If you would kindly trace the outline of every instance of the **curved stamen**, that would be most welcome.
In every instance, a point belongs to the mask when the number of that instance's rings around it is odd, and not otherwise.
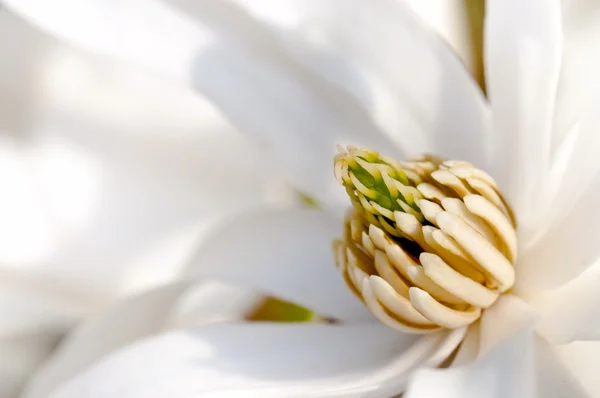
[[[514,264],[517,257],[517,237],[511,211],[500,194],[494,181],[488,174],[465,161],[442,161],[429,155],[413,162],[398,162],[371,150],[348,147],[335,156],[335,174],[350,196],[354,209],[346,215],[344,239],[334,242],[334,253],[337,265],[346,283],[380,321],[394,329],[409,333],[427,333],[444,328],[460,328],[477,320],[485,309],[493,305],[501,294],[513,287],[515,276]]]

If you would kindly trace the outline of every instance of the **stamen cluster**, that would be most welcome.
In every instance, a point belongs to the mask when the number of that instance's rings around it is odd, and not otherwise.
[[[409,162],[399,162],[368,149],[359,149],[350,146],[341,149],[334,159],[335,177],[346,189],[353,206],[346,214],[343,239],[334,240],[333,247],[337,266],[349,287],[381,322],[400,331],[411,333],[425,333],[446,328],[457,328],[470,324],[479,318],[483,310],[491,306],[501,294],[509,290],[514,285],[517,250],[516,223],[494,180],[486,173],[466,161],[444,160],[430,156],[424,156]]]

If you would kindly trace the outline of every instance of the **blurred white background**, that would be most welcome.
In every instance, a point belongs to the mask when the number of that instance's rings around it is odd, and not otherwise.
[[[210,227],[219,220],[262,205],[294,206],[300,203],[297,193],[260,152],[260,142],[252,141],[237,131],[210,102],[188,87],[178,86],[153,74],[86,52],[49,36],[0,5],[0,398],[14,397],[25,377],[45,358],[66,331],[85,318],[94,315],[118,299],[175,280]],[[472,52],[465,15],[453,10],[452,0],[410,1],[416,12],[448,40],[467,65],[472,65]],[[272,7],[273,16],[285,22],[286,7]]]

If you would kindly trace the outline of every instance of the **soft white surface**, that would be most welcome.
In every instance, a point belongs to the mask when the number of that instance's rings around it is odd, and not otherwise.
[[[462,367],[418,372],[408,396],[446,395],[451,396],[553,396],[578,396],[598,390],[589,371],[595,363],[584,356],[581,342],[558,347],[543,339],[597,338],[597,329],[585,319],[597,311],[595,271],[588,268],[597,261],[595,195],[598,185],[598,94],[589,60],[597,54],[594,8],[586,1],[487,1],[485,40],[489,102],[484,98],[453,52],[401,1],[375,0],[366,12],[356,1],[283,1],[273,8],[263,1],[196,3],[181,1],[115,2],[62,0],[58,2],[4,0],[5,5],[48,34],[106,58],[84,55],[84,65],[108,63],[119,70],[113,84],[82,86],[99,78],[82,78],[70,56],[52,59],[40,85],[49,89],[33,99],[34,125],[7,116],[15,136],[6,139],[7,181],[40,181],[40,187],[52,187],[47,207],[58,222],[49,223],[31,202],[45,197],[27,185],[10,192],[31,227],[4,234],[17,241],[33,230],[31,252],[10,244],[3,256],[19,257],[27,270],[37,267],[65,236],[78,244],[68,248],[52,276],[73,275],[82,280],[67,292],[101,293],[99,298],[152,286],[176,276],[202,233],[202,222],[219,211],[244,212],[244,216],[218,226],[188,268],[187,278],[213,275],[248,287],[264,289],[354,322],[345,325],[195,325],[199,312],[185,304],[176,305],[165,324],[186,329],[178,331],[157,330],[150,310],[150,320],[139,320],[139,340],[101,343],[94,333],[65,343],[61,357],[42,371],[29,388],[40,396],[194,396],[210,389],[213,396],[272,395],[286,391],[302,395],[313,388],[322,396],[349,393],[343,389],[354,388],[364,396],[389,396],[402,390],[407,380],[405,371],[419,364],[437,365],[442,352],[450,352],[457,335],[422,338],[407,352],[404,345],[413,339],[368,322],[366,311],[345,290],[328,253],[329,239],[342,231],[338,216],[347,200],[331,176],[331,157],[336,143],[367,144],[393,156],[415,149],[470,160],[492,172],[516,209],[521,239],[515,295],[505,295],[467,334],[470,346],[460,351]],[[254,212],[247,208],[265,204],[272,170],[281,168],[299,189],[313,195],[331,213],[274,211]],[[29,319],[6,324],[11,333],[39,322],[59,329],[88,310],[66,306],[66,314],[48,309],[49,321],[38,317],[41,301],[50,308],[63,306],[54,300],[25,301]],[[161,124],[141,118],[132,127],[118,110],[140,105],[139,115],[154,114],[176,102],[186,112]],[[157,74],[177,87],[147,75],[136,89],[126,63]],[[140,284],[145,264],[170,263],[168,269]],[[77,135],[65,128],[63,116],[76,113]],[[185,91],[171,98],[168,91],[187,87],[206,97],[209,103]],[[160,293],[148,302],[168,307],[173,297]],[[194,121],[172,140],[176,120]],[[68,175],[80,184],[53,184],[55,175]],[[31,82],[27,74],[14,73],[6,86],[17,87],[11,79]],[[77,260],[85,261],[98,274],[78,271]],[[110,271],[128,269],[112,291],[115,274]],[[106,214],[91,224],[81,214]],[[232,132],[232,125],[251,138],[246,142]],[[99,330],[124,326],[109,319]],[[158,241],[170,255],[154,255]],[[78,347],[89,345],[99,350],[88,355]],[[117,245],[134,235],[137,244]],[[35,162],[28,163],[28,150],[35,150]],[[248,150],[248,142],[268,156]],[[111,99],[98,101],[98,90]],[[59,194],[76,186],[74,194]],[[108,257],[89,256],[92,250]],[[67,49],[79,59],[79,50]]]
[[[172,329],[177,329],[211,323],[242,320],[247,311],[260,303],[262,294],[209,280],[204,280],[197,283],[175,283],[152,290],[124,301],[118,306],[105,312],[76,330],[68,338],[51,360],[47,362],[30,382],[28,388],[23,394],[27,397],[45,397],[49,392],[101,358],[138,340]]]
[[[331,242],[340,235],[342,227],[340,221],[331,215],[318,210],[259,211],[241,216],[222,226],[199,247],[198,253],[190,264],[188,275],[192,277],[212,277],[242,286],[249,286],[268,293],[313,309],[321,314],[345,321],[374,321],[374,318],[366,307],[349,290],[335,265],[331,250]]]
[[[413,339],[393,332],[384,326],[375,324],[343,327],[320,325],[221,324],[208,326],[194,330],[168,332],[154,338],[144,340],[120,350],[86,370],[51,395],[58,397],[112,397],[117,396],[140,397],[183,397],[204,392],[245,389],[252,396],[263,396],[261,390],[268,395],[277,389],[279,394],[298,396],[309,393],[321,396],[338,396],[346,389],[370,389],[370,378],[376,377],[373,368],[382,370],[393,365],[394,358],[408,348]]]
[[[286,0],[278,2],[279,6],[274,8],[271,1],[236,1],[273,31],[293,57],[313,71],[357,98],[387,135],[401,148],[406,156],[414,156],[425,151],[444,152],[446,156],[471,160],[480,165],[485,161],[483,147],[488,120],[487,107],[478,86],[464,70],[464,66],[446,44],[441,41],[415,16],[404,2],[395,0],[377,0],[369,2],[369,12],[365,12],[363,1]],[[282,18],[280,6],[294,17]],[[386,152],[393,154],[392,149],[386,148]]]
[[[500,1],[486,2],[485,38],[485,56],[484,61],[488,94],[492,107],[494,132],[491,142],[493,165],[491,172],[519,216],[519,232],[522,237],[529,235],[544,216],[544,204],[530,199],[537,194],[543,193],[551,163],[551,136],[555,97],[561,63],[562,39],[560,3],[556,1],[532,1],[525,3],[516,0]]]
[[[76,322],[108,306],[121,296],[146,289],[176,278],[184,267],[208,228],[221,218],[257,206],[289,203],[288,188],[246,138],[239,135],[210,103],[186,89],[169,84],[152,76],[68,46],[36,30],[3,9],[0,13],[0,191],[0,347],[3,395],[12,397],[22,380],[53,347],[59,337]]]

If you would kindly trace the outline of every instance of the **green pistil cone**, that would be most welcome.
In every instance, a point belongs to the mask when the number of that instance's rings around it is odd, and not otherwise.
[[[425,220],[417,202],[423,195],[415,188],[421,181],[413,172],[410,179],[405,169],[396,161],[390,158],[382,156],[377,152],[369,149],[358,149],[350,146],[346,149],[340,148],[340,152],[335,156],[335,173],[338,180],[345,188],[355,208],[363,217],[367,224],[372,224],[381,227],[394,236],[403,237],[402,232],[397,228],[394,213],[399,212],[412,214],[420,221]]]

